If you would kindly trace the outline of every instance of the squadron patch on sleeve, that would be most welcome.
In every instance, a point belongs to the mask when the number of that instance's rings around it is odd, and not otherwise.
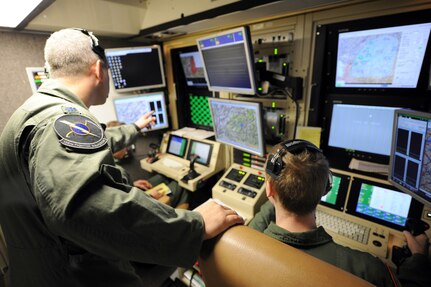
[[[104,146],[107,142],[106,138],[101,127],[91,119],[83,115],[75,114],[67,114],[61,116],[55,121],[54,125],[54,129],[60,139],[60,143],[65,146],[77,149],[88,150],[94,150]]]

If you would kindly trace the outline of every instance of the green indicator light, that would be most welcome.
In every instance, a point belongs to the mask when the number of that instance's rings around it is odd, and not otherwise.
[[[248,163],[243,163],[244,166],[250,167],[250,164]]]
[[[274,48],[274,55],[278,55],[278,48]]]
[[[243,156],[249,157],[252,156],[248,153],[243,153]]]
[[[264,89],[262,87],[258,87],[258,90],[261,91]]]
[[[250,158],[243,158],[243,161],[246,162],[250,162],[251,161]]]
[[[275,126],[270,127],[274,130],[275,130]]]
[[[262,177],[258,177],[258,180],[263,181],[264,181],[264,178]]]
[[[259,59],[258,62],[261,63],[263,62],[263,59]]]
[[[272,108],[275,108],[276,107],[276,103],[274,102],[272,102]]]
[[[282,113],[280,116],[281,118],[285,116],[283,115]]]
[[[239,171],[239,174],[244,175],[246,173],[243,171]]]
[[[287,63],[284,62],[283,65],[285,68],[287,65]]]

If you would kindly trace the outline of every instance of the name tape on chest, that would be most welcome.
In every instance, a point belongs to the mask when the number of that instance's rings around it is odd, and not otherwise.
[[[83,115],[77,114],[67,114],[61,116],[55,121],[54,126],[55,131],[60,139],[59,141],[62,145],[76,149],[89,150],[94,150],[104,146],[108,142],[101,127],[91,119]]]

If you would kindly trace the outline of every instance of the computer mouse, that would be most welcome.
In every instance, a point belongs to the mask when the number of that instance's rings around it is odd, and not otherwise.
[[[408,218],[406,221],[406,223],[405,230],[409,231],[414,237],[423,233],[430,228],[429,224],[419,219],[415,218]]]

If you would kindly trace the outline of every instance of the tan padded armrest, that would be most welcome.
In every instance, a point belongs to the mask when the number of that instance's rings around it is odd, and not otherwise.
[[[309,255],[305,253],[246,226],[236,226],[229,229],[216,239],[205,243],[199,258],[199,266],[203,275],[206,287],[228,287],[232,286],[241,287],[251,287],[268,286],[272,287],[301,286],[372,286],[370,283],[345,271]]]

